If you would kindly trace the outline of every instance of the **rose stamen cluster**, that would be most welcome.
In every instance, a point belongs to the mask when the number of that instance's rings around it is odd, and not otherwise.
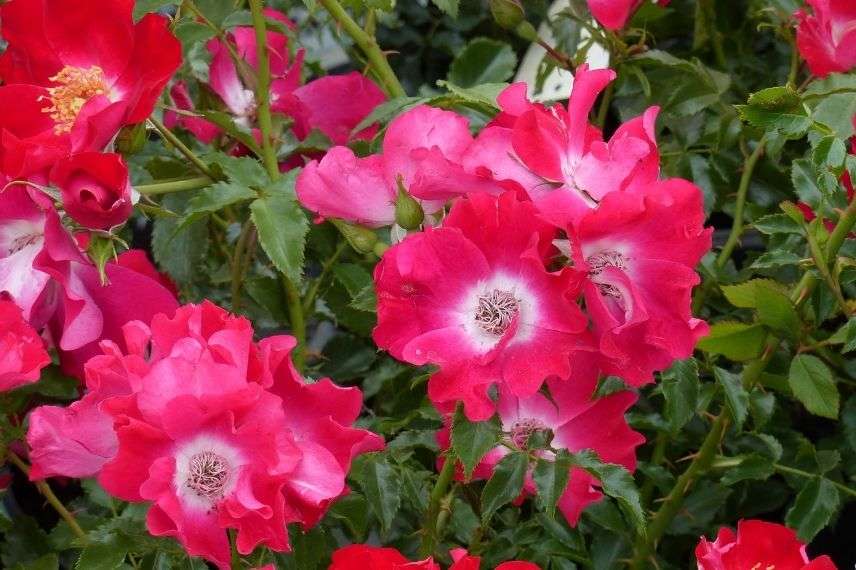
[[[108,89],[103,71],[99,66],[93,66],[87,69],[69,66],[65,66],[59,73],[51,77],[50,81],[59,85],[47,89],[52,106],[43,109],[56,123],[55,132],[58,136],[71,132],[77,118],[84,105],[92,98],[98,95],[108,95]]]

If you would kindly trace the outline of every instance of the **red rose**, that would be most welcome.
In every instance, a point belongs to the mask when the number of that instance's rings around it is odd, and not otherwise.
[[[107,230],[126,221],[132,211],[131,186],[127,167],[120,155],[104,153],[89,152],[75,155],[59,162],[53,170],[51,177],[51,182],[60,189],[65,210],[75,221],[88,228]]]

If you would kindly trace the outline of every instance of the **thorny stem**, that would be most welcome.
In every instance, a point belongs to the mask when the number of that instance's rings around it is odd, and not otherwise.
[[[776,463],[773,467],[777,471],[807,478],[824,478],[820,475],[808,472],[795,468]],[[833,480],[825,478],[827,480],[835,486],[839,490],[852,497],[856,497],[856,490]]]
[[[562,67],[572,72],[574,71],[573,61],[571,57],[555,48],[543,39],[539,37],[536,41],[547,53],[552,59]]]
[[[424,557],[432,556],[439,540],[438,531],[442,504],[448,488],[454,476],[457,460],[450,448],[446,453],[445,461],[434,487],[431,492],[425,519],[420,550],[420,555]],[[463,410],[462,403],[458,402],[455,413],[456,417]]]
[[[298,342],[293,354],[293,358],[295,366],[298,370],[302,371],[305,360],[306,330],[305,318],[302,305],[299,291],[292,281],[283,273],[281,273],[281,280],[288,307],[289,316],[292,332]]]
[[[135,186],[135,189],[141,194],[150,196],[199,189],[207,187],[213,183],[212,179],[205,176],[200,177],[171,180]]]
[[[263,0],[249,0],[256,37],[258,58],[256,93],[256,99],[258,107],[258,121],[262,136],[263,161],[270,178],[274,181],[280,177],[279,166],[273,142],[273,125],[270,104],[270,86],[271,80],[269,56],[267,42],[267,29],[263,9]],[[293,354],[294,362],[299,371],[303,369],[306,337],[305,318],[299,290],[287,275],[281,272],[281,278],[287,302],[292,331],[299,343]]]
[[[386,57],[379,47],[375,38],[360,27],[350,16],[338,0],[318,0],[331,16],[353,40],[366,56],[375,74],[381,83],[384,90],[390,97],[405,97],[406,93],[388,62]]]
[[[232,257],[231,294],[233,312],[237,313],[240,309],[243,278],[249,265],[250,257],[252,254],[252,248],[255,244],[256,231],[252,221],[248,220],[244,225],[236,243],[234,254]]]
[[[334,252],[328,260],[323,264],[321,273],[315,280],[305,296],[303,304],[303,312],[308,315],[314,310],[314,303],[320,289],[324,281],[329,274],[335,264],[347,248],[349,243],[343,239],[337,246]]]
[[[213,180],[219,179],[203,161],[158,119],[150,116],[149,121],[167,142],[173,146],[183,155],[204,175]]]
[[[737,192],[732,227],[726,242],[716,260],[717,269],[722,269],[730,258],[744,230],[744,211],[749,187],[755,168],[765,149],[766,138],[762,136],[753,152],[746,158]]]
[[[271,180],[278,180],[280,172],[272,137],[273,133],[273,124],[271,115],[270,96],[270,90],[271,78],[269,56],[267,41],[267,27],[263,11],[263,0],[250,0],[250,5],[256,38],[258,64],[257,68],[256,97],[258,122],[262,137],[263,160]]]
[[[75,535],[85,544],[90,541],[86,533],[80,526],[72,513],[68,511],[59,498],[55,495],[46,481],[36,481],[34,484],[39,492],[44,496],[47,501],[67,524]],[[30,470],[30,466],[25,462],[16,454],[10,450],[7,455],[9,461],[18,467],[24,474],[29,475]]]
[[[709,467],[729,419],[728,409],[723,409],[714,421],[699,451],[686,470],[678,479],[674,487],[651,520],[646,534],[637,540],[634,557],[631,563],[631,568],[642,568],[645,562],[649,561],[659,540],[674,517],[679,511],[691,483]],[[856,224],[856,200],[842,213],[826,244],[825,259],[830,260],[835,259],[848,234]],[[757,382],[781,343],[781,339],[768,334],[762,354],[744,367],[742,382],[747,389]],[[797,309],[807,300],[817,282],[809,273],[805,273],[790,295]]]
[[[643,568],[645,562],[649,560],[653,553],[659,540],[673,519],[681,509],[684,497],[690,487],[695,481],[710,465],[715,456],[726,427],[728,423],[728,411],[724,411],[714,421],[710,427],[708,434],[698,452],[685,472],[680,475],[672,489],[648,524],[646,534],[639,537],[635,547],[635,555],[630,564],[631,568]]]
[[[715,261],[715,268],[717,272],[725,267],[740,239],[745,228],[744,219],[744,212],[749,188],[755,168],[765,149],[766,143],[766,138],[762,136],[753,152],[745,159],[736,197],[732,226],[726,242]],[[713,280],[706,280],[694,298],[692,309],[693,313],[697,313],[702,307],[707,295],[715,284]]]
[[[805,235],[809,245],[809,249],[816,268],[829,289],[832,293],[843,315],[848,316],[849,310],[843,296],[839,285],[835,280],[830,271],[829,262],[825,257],[809,225],[804,223]]]

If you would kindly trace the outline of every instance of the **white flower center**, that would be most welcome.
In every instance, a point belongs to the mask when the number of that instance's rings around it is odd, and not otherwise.
[[[604,268],[613,267],[623,271],[627,269],[627,259],[620,253],[613,250],[604,250],[587,258],[586,262],[589,267],[589,274],[597,285],[602,295],[620,299],[621,294],[618,288],[611,284],[599,282],[596,278],[602,272]]]
[[[194,454],[190,459],[188,468],[189,472],[184,484],[200,497],[211,500],[219,500],[223,495],[223,491],[229,480],[231,468],[227,460],[223,457],[211,451],[205,451]]]
[[[176,465],[173,482],[176,493],[185,505],[201,510],[209,511],[215,508],[218,503],[233,491],[238,479],[238,473],[244,463],[237,449],[220,439],[206,435],[200,435],[180,447],[175,456]]]
[[[519,301],[511,292],[495,289],[489,292],[479,296],[474,316],[477,325],[486,333],[498,336],[503,335],[519,312]]]
[[[546,424],[540,420],[535,418],[527,418],[523,419],[519,419],[512,424],[510,431],[510,438],[514,445],[520,449],[525,449],[529,439],[536,431],[547,429]]]

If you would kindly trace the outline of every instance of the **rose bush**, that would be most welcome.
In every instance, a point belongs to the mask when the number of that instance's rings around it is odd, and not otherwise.
[[[644,569],[763,570],[848,568],[855,563],[856,501],[856,210],[852,182],[856,174],[856,7],[847,0],[532,0],[304,0],[5,0],[0,10],[0,567],[18,569],[317,569]]]

